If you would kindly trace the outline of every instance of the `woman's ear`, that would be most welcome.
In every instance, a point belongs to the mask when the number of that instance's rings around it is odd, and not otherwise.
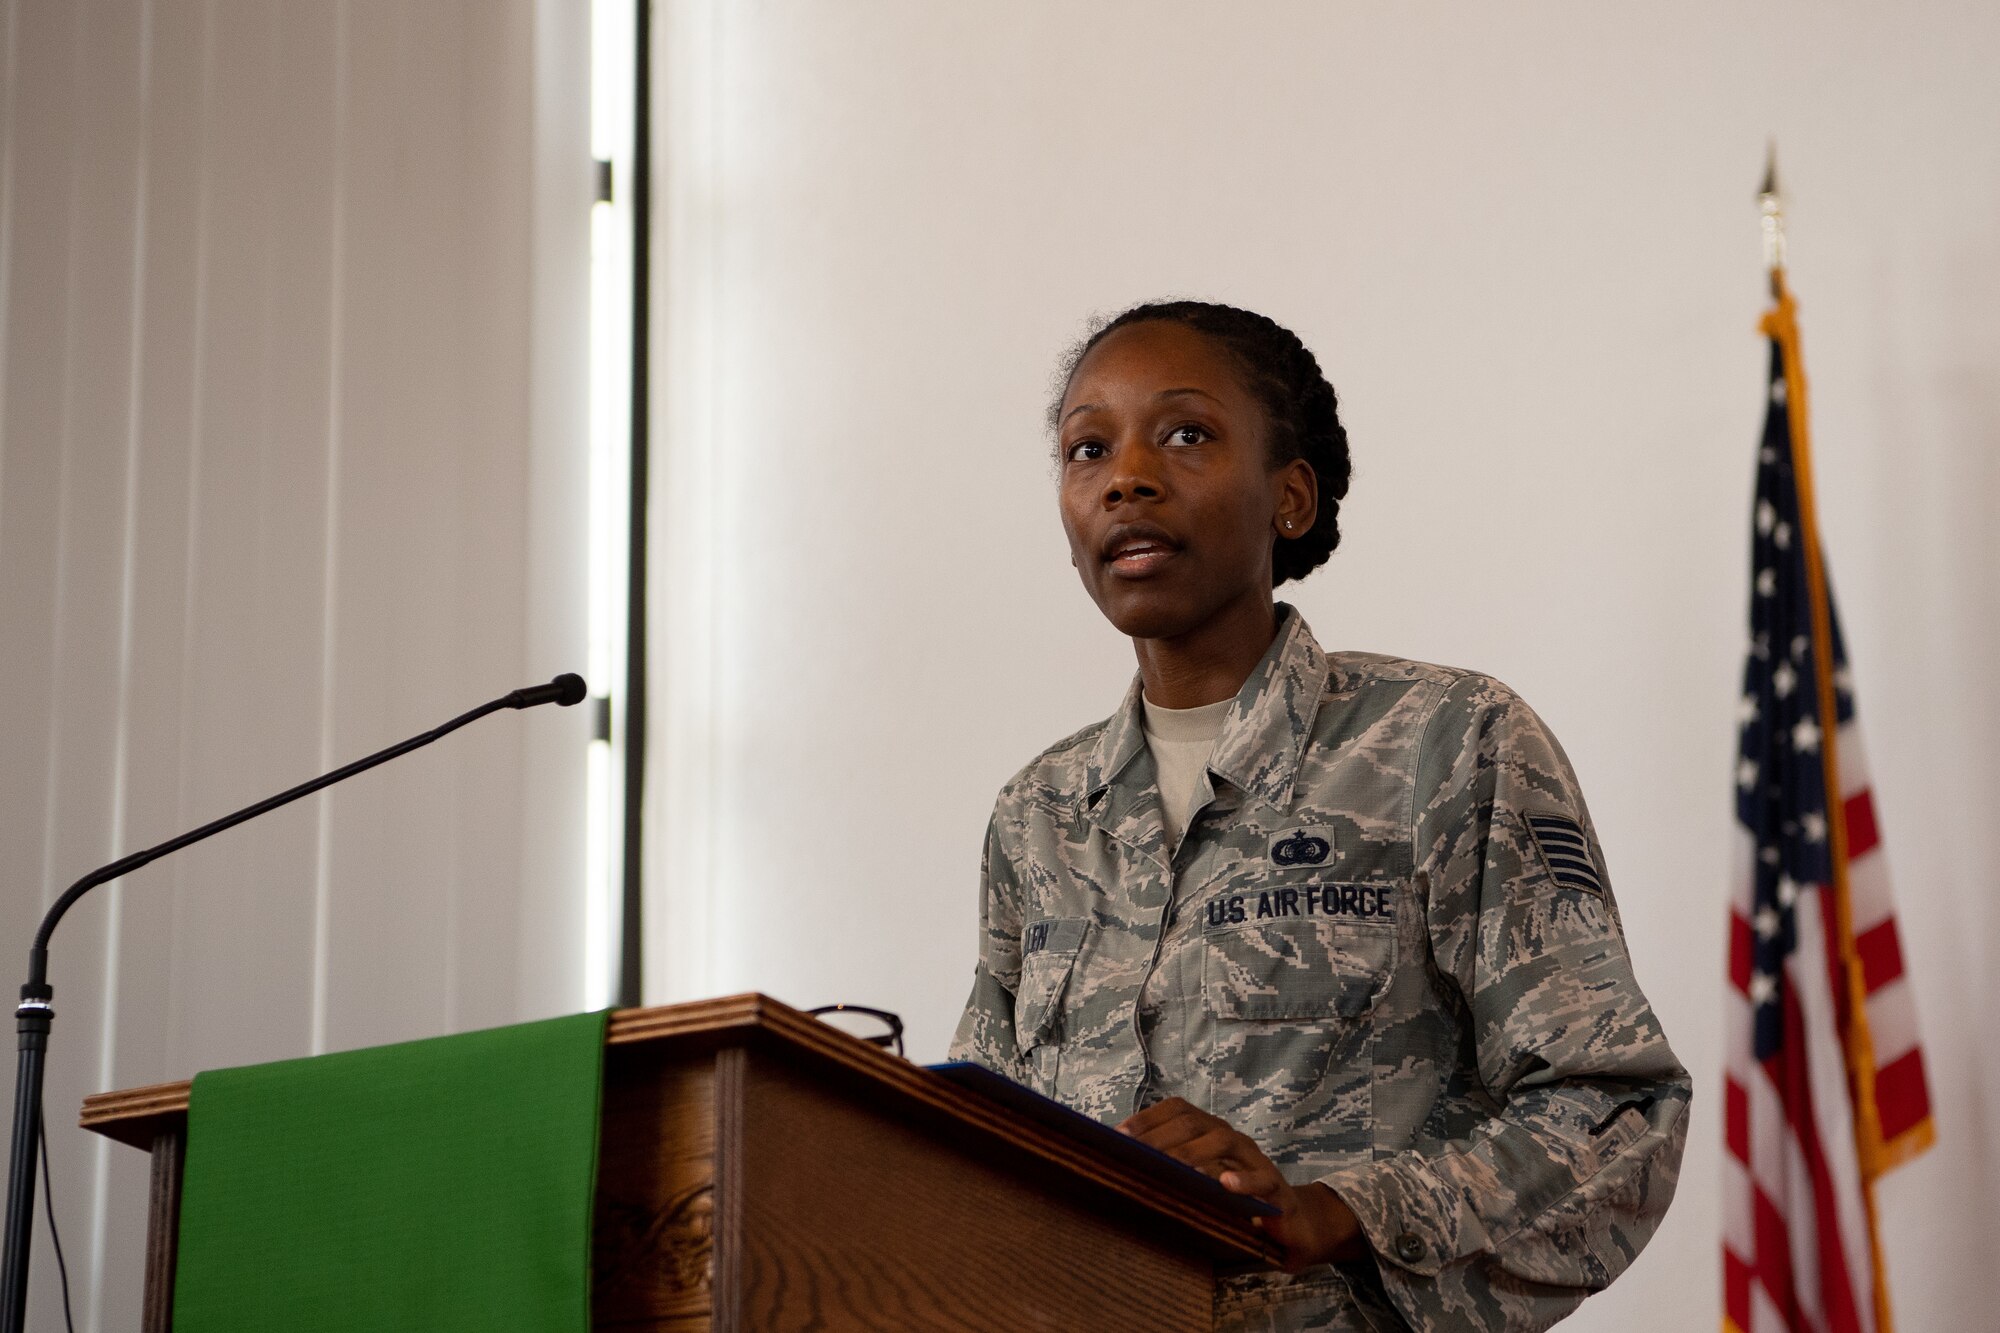
[[[1294,459],[1279,468],[1273,477],[1275,490],[1274,521],[1277,535],[1288,538],[1302,537],[1313,528],[1317,515],[1318,487],[1316,474],[1310,464],[1302,459]]]

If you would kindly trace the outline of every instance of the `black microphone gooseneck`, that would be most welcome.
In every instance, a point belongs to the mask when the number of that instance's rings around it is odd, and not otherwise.
[[[93,887],[119,878],[155,860],[426,745],[478,719],[503,708],[522,709],[552,703],[570,707],[585,698],[586,684],[580,676],[566,672],[546,684],[522,688],[486,703],[431,730],[311,780],[151,848],[134,853],[84,876],[67,889],[46,912],[31,945],[28,982],[22,986],[17,1016],[19,1053],[6,1216],[4,1271],[0,1273],[0,1333],[24,1333],[41,1100],[47,1043],[53,1017],[52,990],[47,981],[47,952],[53,930],[70,907]]]

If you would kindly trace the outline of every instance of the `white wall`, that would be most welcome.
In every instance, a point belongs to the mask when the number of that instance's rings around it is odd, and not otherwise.
[[[1579,1329],[1712,1327],[1719,1316],[1719,1080],[1733,722],[1746,610],[1747,516],[1766,353],[1754,330],[1764,300],[1754,199],[1768,134],[1780,142],[1815,409],[1824,527],[1848,629],[1929,1053],[1942,1146],[1884,1188],[1889,1260],[1905,1329],[1964,1327],[1996,1292],[2000,1067],[1984,1059],[1979,1023],[2000,998],[2000,914],[1993,902],[2000,720],[1981,675],[2000,649],[2000,544],[1988,513],[2000,492],[2000,13],[1983,4],[1682,6],[863,2],[673,0],[661,21],[661,450],[655,497],[658,664],[649,974],[656,998],[759,987],[799,1004],[848,999],[901,1010],[920,1059],[940,1056],[970,977],[979,839],[994,790],[1041,746],[1112,709],[1133,664],[1074,583],[1057,525],[1041,417],[1054,360],[1092,314],[1170,292],[1247,303],[1298,328],[1342,393],[1358,466],[1341,553],[1294,595],[1324,642],[1485,668],[1522,689],[1563,736],[1591,795],[1644,981],[1702,1091],[1679,1204],[1631,1275],[1575,1319]]]
[[[0,776],[0,963],[11,990],[43,906],[81,872],[582,661],[589,11],[561,0],[340,3],[8,0],[0,6]],[[47,1097],[57,1205],[82,1329],[136,1327],[144,1246],[145,1156],[73,1128],[84,1093],[188,1076],[194,1071],[573,1011],[581,1003],[584,709],[497,716],[428,750],[105,888],[70,913],[52,951],[57,1012]],[[39,1219],[31,1327],[60,1327],[47,1227]]]

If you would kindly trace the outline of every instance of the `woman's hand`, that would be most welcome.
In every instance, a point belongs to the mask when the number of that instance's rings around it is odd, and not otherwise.
[[[1117,1127],[1124,1133],[1219,1180],[1229,1191],[1256,1197],[1281,1209],[1278,1216],[1253,1220],[1284,1250],[1284,1267],[1293,1273],[1317,1263],[1360,1256],[1366,1248],[1355,1215],[1328,1187],[1316,1183],[1294,1188],[1252,1139],[1176,1096],[1141,1110]]]

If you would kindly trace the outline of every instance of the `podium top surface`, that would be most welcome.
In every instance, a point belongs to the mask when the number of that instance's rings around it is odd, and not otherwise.
[[[942,1125],[956,1134],[969,1133],[1036,1166],[1051,1169],[1057,1178],[1106,1195],[1160,1217],[1220,1261],[1274,1262],[1277,1250],[1243,1219],[1178,1190],[1143,1171],[1093,1152],[972,1091],[769,997],[748,993],[676,1005],[613,1011],[605,1028],[607,1047],[657,1046],[662,1053],[691,1054],[738,1045],[760,1046],[816,1074],[843,1083],[865,1085],[871,1104],[906,1117]],[[181,1081],[91,1095],[82,1102],[80,1127],[148,1151],[160,1134],[181,1130],[187,1115],[192,1082]]]

